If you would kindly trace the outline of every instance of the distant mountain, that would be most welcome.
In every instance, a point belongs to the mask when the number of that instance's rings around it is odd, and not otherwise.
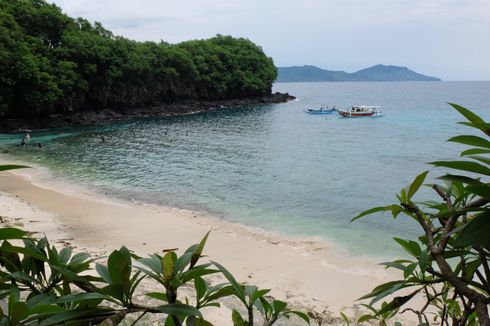
[[[342,71],[333,71],[322,69],[318,67],[309,65],[288,67],[278,67],[278,77],[276,82],[308,82],[331,81],[337,82],[344,81],[442,81],[439,78],[423,75],[404,67],[389,65],[383,65],[379,64],[353,73],[349,73]]]

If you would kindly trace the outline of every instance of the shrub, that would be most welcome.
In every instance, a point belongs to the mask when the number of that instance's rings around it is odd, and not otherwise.
[[[358,322],[376,319],[383,325],[414,297],[422,295],[426,300],[420,308],[409,307],[402,311],[410,311],[416,314],[420,325],[429,325],[431,320],[444,324],[463,325],[490,325],[488,306],[490,302],[490,269],[489,265],[490,249],[490,183],[486,180],[490,174],[490,140],[490,124],[475,114],[463,107],[456,104],[449,104],[469,121],[460,123],[483,133],[483,137],[472,135],[463,135],[452,138],[448,141],[472,146],[461,153],[462,159],[451,161],[437,161],[429,163],[435,166],[457,171],[439,177],[441,184],[424,184],[432,189],[441,200],[435,201],[414,201],[413,197],[425,182],[428,172],[424,172],[417,176],[414,181],[397,195],[397,203],[368,210],[358,215],[353,220],[379,212],[390,212],[395,219],[402,213],[417,222],[423,232],[417,239],[394,239],[410,256],[410,259],[400,259],[383,263],[386,268],[394,268],[404,272],[401,279],[379,285],[360,299],[370,299],[368,306],[372,313],[362,316]],[[384,302],[377,309],[374,304],[390,296],[393,297],[390,301]]]

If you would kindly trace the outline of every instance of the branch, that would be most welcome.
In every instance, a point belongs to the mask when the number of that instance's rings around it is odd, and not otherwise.
[[[432,229],[433,231],[433,225],[430,221],[426,219],[424,215],[421,211],[415,204],[411,203],[401,203],[401,207],[402,206],[408,211],[414,214],[417,220],[424,230],[428,239],[428,246],[430,250],[435,249],[435,246]]]
[[[126,316],[128,312],[128,310],[124,309],[126,310],[122,310],[112,315],[107,318],[101,323],[98,325],[103,326],[112,326],[120,324]]]
[[[436,191],[439,195],[446,203],[449,211],[452,211],[453,209],[453,205],[450,198],[448,197],[440,187],[440,186],[435,184],[432,188]]]
[[[450,236],[450,232],[454,227],[457,218],[466,213],[462,212],[453,215],[448,219],[444,228],[442,238],[436,247],[432,231],[433,225],[425,216],[423,212],[413,203],[401,203],[402,206],[408,211],[414,214],[417,220],[424,230],[426,234],[428,242],[428,248],[432,256],[436,262],[442,275],[458,292],[462,294],[475,304],[477,312],[481,325],[490,326],[490,322],[486,305],[485,304],[486,297],[474,290],[468,287],[468,284],[457,276],[447,262],[444,256],[444,251]],[[480,198],[463,207],[468,208],[479,207],[489,202],[487,199]]]

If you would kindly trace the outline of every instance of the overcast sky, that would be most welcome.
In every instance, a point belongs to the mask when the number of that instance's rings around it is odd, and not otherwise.
[[[167,41],[172,43],[222,34],[248,38],[262,46],[266,53],[273,58],[277,66],[313,64],[326,69],[353,72],[379,63],[406,66],[418,72],[439,77],[445,80],[490,80],[490,0],[274,0],[51,0],[71,16],[80,16],[92,21],[98,21],[116,34],[139,40]]]

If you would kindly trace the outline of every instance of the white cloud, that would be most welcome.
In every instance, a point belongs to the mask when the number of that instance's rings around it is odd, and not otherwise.
[[[219,33],[247,37],[263,46],[264,50],[280,65],[316,64],[326,68],[352,71],[377,63],[404,65],[424,73],[440,76],[444,79],[490,79],[490,65],[486,63],[490,49],[490,45],[486,38],[490,31],[490,0],[321,0],[206,0],[141,0],[137,1],[109,0],[52,0],[71,16],[81,16],[92,21],[99,21],[116,34],[139,40],[164,40],[170,42],[177,42],[189,39],[209,37]],[[462,53],[454,48],[471,49],[471,62],[461,60]]]

